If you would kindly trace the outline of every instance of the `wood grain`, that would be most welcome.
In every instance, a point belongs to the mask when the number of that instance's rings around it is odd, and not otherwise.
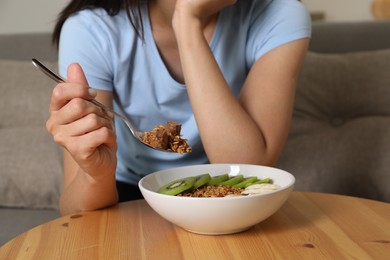
[[[232,235],[210,236],[190,233],[162,219],[142,200],[124,203],[108,209],[65,216],[32,229],[10,241],[0,249],[0,259],[198,259],[243,259],[383,259],[390,254],[390,204],[376,201],[330,194],[293,192],[289,199],[278,212],[263,222],[244,232]]]

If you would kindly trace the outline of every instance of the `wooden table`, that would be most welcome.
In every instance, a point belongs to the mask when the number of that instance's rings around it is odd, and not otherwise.
[[[344,196],[316,193],[293,192],[289,199],[278,212],[263,222],[244,232],[232,235],[210,236],[190,233],[169,223],[154,212],[144,200],[123,203],[108,209],[65,216],[27,231],[4,245],[0,250],[0,259],[337,259],[390,259],[390,204],[381,202]]]

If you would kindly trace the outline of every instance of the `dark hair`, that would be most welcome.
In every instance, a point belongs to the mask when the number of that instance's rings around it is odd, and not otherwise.
[[[77,12],[81,10],[88,9],[97,8],[95,7],[103,8],[109,15],[113,16],[117,15],[123,7],[126,11],[127,15],[129,18],[131,25],[134,29],[139,37],[143,38],[143,27],[141,14],[140,7],[140,0],[72,0],[60,13],[53,31],[52,37],[52,41],[54,45],[58,47],[60,36],[61,30],[64,23],[68,17]]]

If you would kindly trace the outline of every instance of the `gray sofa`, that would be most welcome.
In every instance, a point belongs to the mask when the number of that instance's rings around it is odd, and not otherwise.
[[[326,192],[343,194],[390,202],[390,20],[386,21],[353,23],[314,23],[312,39],[309,52],[299,78],[292,125],[287,144],[277,167],[288,170],[297,177],[296,190]]]
[[[299,81],[291,131],[286,147],[277,166],[296,175],[296,190],[327,192],[357,196],[390,202],[390,106],[390,22],[337,23],[313,23],[313,39]],[[52,140],[45,127],[50,96],[54,83],[31,65],[31,58],[35,57],[45,62],[49,67],[56,69],[56,51],[50,46],[50,34],[33,34],[31,35],[0,35],[0,214],[0,245],[23,231],[59,216],[57,204],[62,185],[62,157],[61,150]]]

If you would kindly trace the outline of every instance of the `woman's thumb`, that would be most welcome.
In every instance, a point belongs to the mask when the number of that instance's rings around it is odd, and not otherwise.
[[[87,86],[88,86],[88,83],[86,79],[85,75],[81,66],[77,63],[72,63],[74,64],[70,64],[67,70],[67,76],[68,82],[81,84]]]

